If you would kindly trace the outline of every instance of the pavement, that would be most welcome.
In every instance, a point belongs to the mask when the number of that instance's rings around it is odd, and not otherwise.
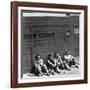
[[[48,75],[39,76],[35,76],[35,75],[31,73],[27,73],[23,74],[23,78],[25,79],[36,78],[40,77],[38,78],[49,77],[61,77],[70,75],[74,76],[72,75],[79,75],[80,73],[80,68],[72,67],[71,67],[70,71],[68,70],[61,70],[61,73],[57,74],[59,73],[55,73],[54,75],[46,76]],[[79,61],[79,58],[78,57],[74,58],[78,61]],[[79,64],[79,66],[80,66],[80,65]]]

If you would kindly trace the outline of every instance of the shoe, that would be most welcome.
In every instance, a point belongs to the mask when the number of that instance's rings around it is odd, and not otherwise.
[[[47,72],[47,76],[50,76],[49,72],[48,74]]]
[[[43,76],[43,74],[39,74],[38,76]]]
[[[79,68],[79,66],[77,65],[74,66],[77,68]]]

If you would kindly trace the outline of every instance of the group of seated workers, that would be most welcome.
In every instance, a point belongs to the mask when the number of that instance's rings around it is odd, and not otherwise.
[[[36,55],[34,65],[32,68],[31,72],[35,74],[33,75],[40,76],[41,76],[45,74],[49,76],[50,75],[52,74],[53,75],[56,73],[60,74],[62,70],[69,70],[69,72],[72,66],[73,66],[77,68],[80,67],[77,65],[79,65],[76,61],[74,57],[71,55],[69,51],[65,51],[65,52],[61,57],[58,52],[57,53],[56,51],[54,55],[50,54],[48,54],[47,59],[45,64],[44,62],[40,55],[38,54]]]

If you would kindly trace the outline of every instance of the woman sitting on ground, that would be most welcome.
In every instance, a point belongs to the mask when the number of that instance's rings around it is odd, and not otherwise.
[[[70,70],[70,68],[66,62],[65,63],[65,59],[64,61],[61,56],[60,56],[58,52],[56,52],[54,56],[57,62],[57,67],[61,70]]]
[[[60,71],[58,67],[57,66],[57,62],[53,57],[51,54],[49,54],[47,60],[47,66],[50,73],[54,75],[56,73],[54,72],[60,73]]]
[[[54,57],[54,58],[56,61],[57,67],[60,69],[64,69],[64,64],[61,58],[61,57],[58,52],[55,52]]]
[[[67,50],[64,55],[63,58],[70,68],[72,65],[73,65],[78,68],[78,64],[75,59],[70,53],[68,50]]]
[[[35,58],[34,67],[35,71],[34,69],[34,74],[38,76],[42,76],[45,72],[48,76],[49,75],[48,70],[46,65],[44,63],[42,58],[41,60],[41,57],[38,53]]]

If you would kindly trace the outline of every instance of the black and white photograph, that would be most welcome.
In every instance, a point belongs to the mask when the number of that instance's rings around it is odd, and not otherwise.
[[[73,11],[67,10],[53,10],[53,12],[51,8],[51,10],[40,10],[42,9],[35,10],[35,8],[30,8],[30,10],[28,9],[19,9],[21,10],[20,14],[21,26],[21,34],[20,32],[21,41],[20,48],[21,46],[20,53],[21,51],[20,68],[20,78],[23,80],[32,79],[30,80],[46,79],[44,80],[53,79],[66,80],[62,78],[76,78],[80,77],[81,73],[83,73],[79,70],[82,70],[82,63],[80,60],[80,33],[82,22],[81,23],[82,16],[81,18],[82,13],[83,12],[71,10]]]
[[[11,46],[12,44],[11,53],[11,81],[12,87],[22,87],[31,86],[29,87],[38,86],[61,85],[68,84],[87,83],[87,8],[86,6],[74,5],[54,4],[35,3],[21,2],[13,2],[12,5],[12,26],[11,35],[12,39]]]

